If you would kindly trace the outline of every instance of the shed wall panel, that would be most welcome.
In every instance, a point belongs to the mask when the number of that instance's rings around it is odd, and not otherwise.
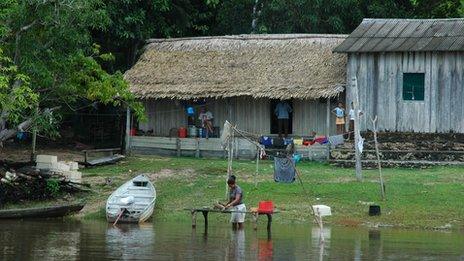
[[[324,135],[327,133],[327,129],[326,125],[327,121],[327,104],[326,100],[300,100],[298,99],[293,101],[293,135],[300,136],[308,136],[313,130],[320,135]],[[329,134],[336,134],[335,116],[332,114],[330,114],[330,125]],[[337,100],[331,100],[330,108],[331,110],[335,108],[337,104]]]
[[[210,99],[206,101],[206,105],[213,114],[213,126],[219,126],[222,131],[223,123],[227,120],[239,128],[248,132],[259,134],[270,134],[271,115],[270,100],[265,98],[261,99],[256,99],[249,97],[235,97],[224,99]],[[182,127],[187,125],[187,118],[184,107],[180,101],[165,99],[152,100],[143,101],[147,115],[147,121],[139,123],[138,128],[144,131],[153,130],[154,136],[169,136],[171,129]],[[304,135],[308,135],[312,131],[322,134],[326,134],[327,112],[327,103],[323,100],[293,100],[293,135],[299,136]],[[330,113],[330,128],[329,133],[334,134],[336,129],[335,122],[335,116]],[[331,100],[330,109],[332,109],[336,106],[337,100]],[[197,106],[196,116],[199,108]]]
[[[360,105],[365,115],[361,118],[361,129],[371,129],[371,117],[378,116],[379,129],[387,131],[440,132],[464,132],[464,52],[448,52],[444,53],[428,52],[394,52],[392,53],[358,53],[349,55],[347,67],[347,82],[350,83],[351,77],[356,76],[359,90]],[[424,101],[404,101],[402,95],[403,73],[425,73],[424,90]],[[353,97],[353,89],[347,85],[346,92],[348,106]]]

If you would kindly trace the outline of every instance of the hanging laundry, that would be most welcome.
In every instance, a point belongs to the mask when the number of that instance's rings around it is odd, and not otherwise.
[[[222,133],[220,137],[221,142],[223,149],[228,149],[229,142],[231,137],[233,134],[233,129],[231,124],[227,121],[225,121]]]
[[[260,159],[265,159],[267,156],[266,152],[264,148],[260,147],[260,151],[259,155]]]
[[[295,179],[296,171],[294,166],[294,162],[292,162],[292,160],[287,157],[274,157],[274,180],[277,182],[288,183],[292,183]]]
[[[332,148],[333,148],[344,143],[344,135],[342,134],[338,135],[330,136],[328,138],[329,143],[330,143]]]
[[[268,148],[272,146],[272,139],[270,137],[266,136],[261,136],[259,139],[259,143],[265,146],[265,148]]]
[[[294,144],[292,143],[294,143],[293,138],[284,138],[284,145]]]

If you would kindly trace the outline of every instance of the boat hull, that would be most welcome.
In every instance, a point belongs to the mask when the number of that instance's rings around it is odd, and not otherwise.
[[[69,205],[64,205],[48,207],[18,209],[0,210],[0,219],[12,219],[33,218],[47,218],[60,217],[72,214],[78,212],[83,208],[85,204],[73,204]]]
[[[145,175],[140,175],[120,186],[116,191],[115,190],[108,199],[106,206],[106,216],[108,222],[137,223],[144,222],[150,218],[154,211],[156,196],[156,191],[153,185]]]

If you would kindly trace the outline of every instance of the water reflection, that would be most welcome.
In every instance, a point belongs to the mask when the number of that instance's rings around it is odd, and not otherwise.
[[[268,238],[264,239],[258,239],[258,260],[261,261],[266,261],[273,260],[273,244],[272,239]]]
[[[323,260],[325,252],[325,250],[329,248],[330,241],[331,235],[331,228],[329,227],[322,227],[324,228],[317,227],[313,227],[311,232],[312,244],[313,249],[318,249],[318,257],[313,259],[319,260]]]
[[[226,249],[228,260],[244,260],[245,258],[245,230],[241,229],[239,230],[231,230],[230,233],[230,239],[229,244]]]
[[[317,260],[461,260],[464,255],[464,233],[454,232],[386,230],[337,227],[311,227],[307,224],[295,225],[284,225],[274,224],[271,236],[265,229],[252,230],[249,226],[245,230],[233,231],[228,224],[212,223],[207,235],[202,230],[192,230],[189,223],[166,223],[158,222],[140,225],[119,225],[115,228],[105,222],[71,222],[58,219],[56,220],[24,221],[0,221],[0,260],[166,260]]]
[[[78,257],[80,250],[80,241],[79,224],[78,222],[62,224],[61,226],[53,226],[54,223],[46,220],[41,220],[37,222],[21,221],[2,221],[0,224],[0,260],[7,260],[11,259],[18,260],[28,260],[35,259],[39,260],[52,259],[65,259],[69,257]]]
[[[106,233],[106,248],[109,257],[121,260],[132,260],[136,257],[148,257],[152,255],[155,242],[155,231],[151,223],[145,223],[141,224],[119,224],[115,227],[109,224]]]

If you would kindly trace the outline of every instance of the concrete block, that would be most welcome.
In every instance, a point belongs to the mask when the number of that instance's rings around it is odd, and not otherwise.
[[[55,163],[49,163],[37,162],[36,167],[36,169],[43,169],[48,170],[57,169],[57,165],[56,161]]]
[[[71,162],[67,162],[67,164],[70,168],[71,172],[72,171],[78,170],[78,164],[79,163],[75,162],[69,161]]]
[[[53,170],[59,172],[63,172],[70,171],[70,166],[65,162],[61,161],[56,164],[56,168]]]
[[[82,173],[78,171],[65,171],[67,172],[63,172],[63,176],[68,180],[72,182],[78,183],[82,183]]]
[[[36,160],[37,163],[56,163],[57,161],[57,156],[49,155],[37,155]]]

